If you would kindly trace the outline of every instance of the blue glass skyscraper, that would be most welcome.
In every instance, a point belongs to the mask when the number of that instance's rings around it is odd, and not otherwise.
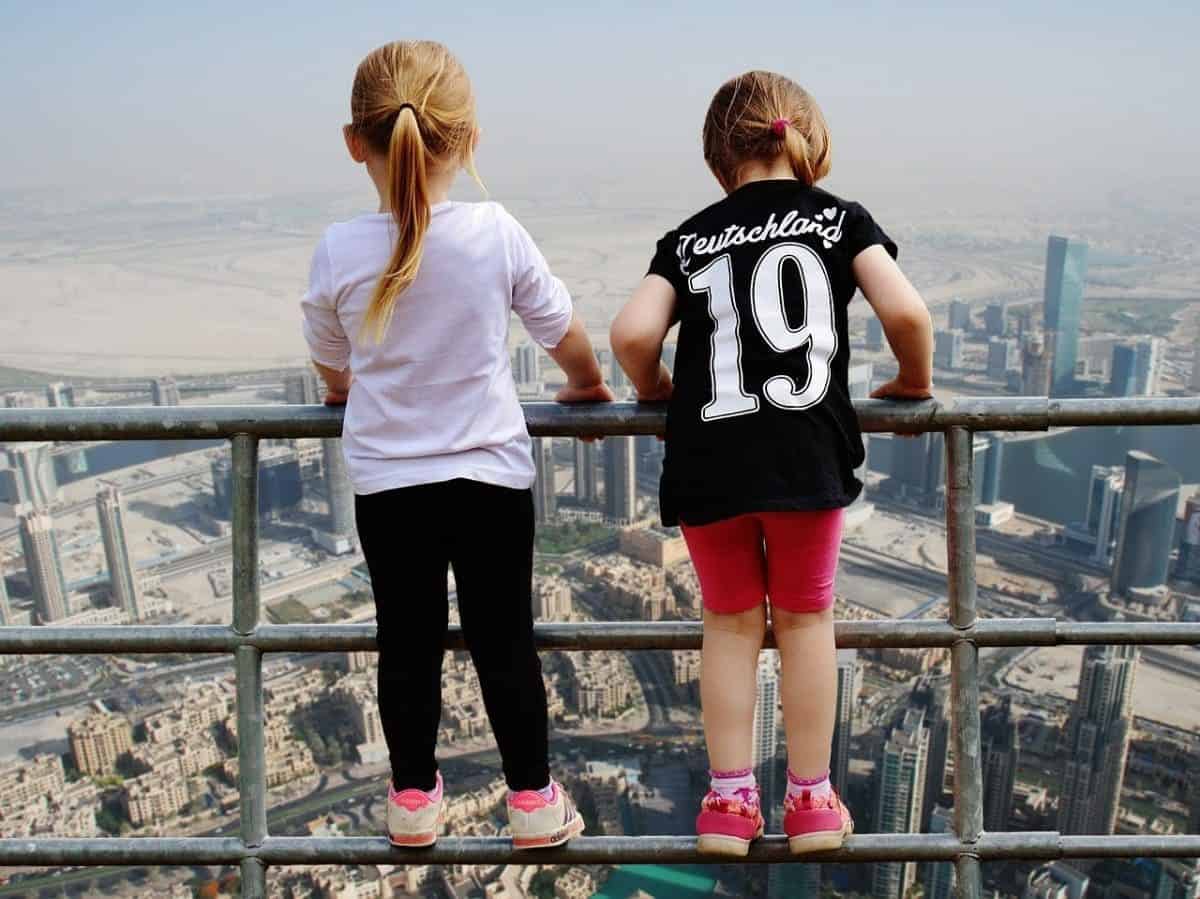
[[[1044,326],[1052,355],[1051,396],[1064,396],[1075,392],[1075,374],[1084,282],[1087,264],[1087,244],[1052,235],[1048,241],[1045,275],[1044,300]]]

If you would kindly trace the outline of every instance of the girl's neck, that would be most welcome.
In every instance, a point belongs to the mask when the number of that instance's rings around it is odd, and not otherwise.
[[[754,181],[789,179],[797,180],[789,162],[785,155],[781,155],[770,161],[752,160],[739,167],[737,183],[733,186],[734,190]]]
[[[428,201],[431,206],[444,202],[448,199],[449,192],[458,174],[457,168],[428,172],[427,179]],[[386,160],[372,165],[369,159],[367,169],[379,197],[379,213],[391,212],[391,205],[388,196],[388,180]]]

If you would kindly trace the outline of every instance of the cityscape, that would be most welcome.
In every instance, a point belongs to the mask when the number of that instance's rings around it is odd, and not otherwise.
[[[8,838],[235,834],[238,759],[233,666],[224,656],[5,656],[0,683],[0,834]],[[1194,430],[1163,427],[979,434],[974,441],[980,614],[1090,621],[1200,621],[1200,461]],[[0,448],[0,624],[229,623],[232,615],[232,459],[224,441],[11,443]],[[1057,830],[1069,834],[1188,834],[1199,831],[1200,659],[1192,647],[985,648],[981,653],[985,830]],[[1200,299],[1170,285],[1191,257],[1135,263],[1081,239],[1042,234],[1021,264],[987,260],[933,284],[937,396],[1125,397],[1200,393]],[[603,652],[546,652],[554,772],[576,796],[591,835],[689,834],[707,779],[695,651]],[[657,487],[664,445],[653,438],[534,439],[537,545],[534,614],[542,622],[698,620],[699,586],[679,531],[658,526]],[[557,897],[846,896],[942,899],[955,889],[951,863],[741,866],[542,866],[534,862],[495,867],[405,866],[271,868],[272,897]],[[376,706],[374,653],[269,653],[263,666],[271,833],[374,836],[383,830],[387,757]],[[952,831],[954,770],[945,649],[840,650],[832,777],[864,834]],[[260,581],[264,621],[276,623],[371,622],[375,606],[354,528],[354,499],[337,439],[264,440],[259,457]],[[936,619],[947,614],[943,437],[869,435],[864,493],[850,510],[837,587],[838,619]],[[0,356],[0,393],[7,408],[320,403],[316,377],[281,343],[256,367],[228,365],[217,351],[197,365],[129,356],[136,371],[110,370],[104,360],[36,366],[18,352]],[[444,669],[440,756],[449,794],[447,834],[505,834],[503,781],[473,667],[465,653],[450,652]],[[1147,859],[1064,863],[985,862],[988,893],[1042,899],[1197,897],[1200,883],[1195,861]],[[1,896],[204,896],[237,894],[236,868],[5,869]],[[761,653],[753,747],[769,830],[779,831],[785,768],[776,654]],[[569,228],[548,240],[548,254],[572,287],[619,399],[631,392],[601,336],[622,288],[604,281],[601,258],[582,270]],[[862,398],[896,371],[878,322],[855,303],[851,393]],[[511,368],[522,400],[549,400],[562,382],[557,368],[514,327]],[[911,268],[918,284],[940,264],[930,237]],[[1147,269],[1166,272],[1145,296],[1134,281]]]

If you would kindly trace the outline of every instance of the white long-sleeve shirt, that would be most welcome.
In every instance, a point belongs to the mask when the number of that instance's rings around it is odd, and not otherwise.
[[[532,338],[543,347],[555,347],[565,335],[572,317],[571,298],[523,227],[497,203],[442,202],[433,206],[419,271],[415,281],[397,298],[394,315],[382,342],[360,332],[373,291],[393,252],[394,230],[390,213],[368,214],[328,227],[314,253],[308,290],[303,299],[304,333],[314,361],[338,371],[350,367],[354,375],[345,415],[343,442],[350,477],[357,494],[368,494],[399,487],[463,478],[527,490],[535,480],[530,441],[512,377],[507,340],[511,313],[515,311]]]

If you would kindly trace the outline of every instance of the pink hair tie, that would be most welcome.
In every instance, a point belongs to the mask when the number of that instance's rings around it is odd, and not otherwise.
[[[786,129],[790,123],[788,119],[784,118],[778,118],[772,123],[771,128],[772,132],[778,137],[783,138],[786,134]]]

